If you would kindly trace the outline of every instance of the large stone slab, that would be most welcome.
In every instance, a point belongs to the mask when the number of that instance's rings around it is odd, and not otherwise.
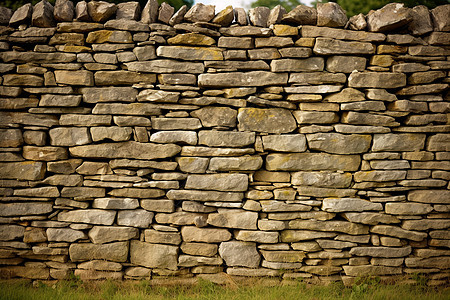
[[[252,87],[256,86],[279,85],[283,85],[287,84],[288,78],[288,74],[284,73],[275,73],[263,71],[254,71],[245,73],[241,72],[228,73],[212,74],[213,73],[203,74],[199,75],[198,80],[198,85],[201,87]]]
[[[354,134],[350,135],[346,135],[335,133],[317,133],[315,134],[308,134],[306,137],[308,141],[309,148],[312,150],[316,150],[330,153],[339,154],[354,154],[366,152],[369,149],[372,139],[370,135],[358,135]]]
[[[442,189],[444,190],[414,190],[409,192],[408,195],[408,201],[435,204],[450,204],[450,190],[446,190]]]
[[[22,202],[18,203],[0,203],[0,216],[19,216],[34,215],[38,215],[47,214],[53,211],[53,204],[46,202]]]
[[[231,127],[235,127],[236,123],[237,111],[228,107],[218,107],[208,106],[192,112],[191,115],[194,117],[199,118],[201,122],[204,127],[224,126]]]
[[[292,185],[309,186],[323,187],[344,188],[349,187],[351,183],[352,179],[352,175],[349,173],[325,172],[300,172],[292,173]]]
[[[258,109],[260,108],[240,108],[238,115],[238,127],[240,131],[250,131],[274,133],[286,133],[291,132],[297,128],[297,124],[294,118],[289,110],[280,108]]]
[[[335,28],[323,27],[310,26],[302,26],[301,31],[302,37],[313,38],[321,37],[334,39],[341,40],[352,40],[366,42],[381,42],[385,40],[386,36],[380,33],[373,33],[362,31],[358,31],[339,29]]]
[[[254,268],[258,267],[261,259],[259,254],[256,248],[256,243],[249,242],[235,241],[230,241],[228,242],[222,242],[219,247],[219,252],[220,256],[224,259],[227,266],[240,266],[245,267]]]
[[[190,190],[170,190],[166,193],[168,198],[174,200],[186,200],[206,202],[214,202],[218,201],[227,202],[241,202],[243,198],[243,193],[229,192],[208,191]]]
[[[248,186],[248,176],[245,174],[211,174],[207,175],[189,175],[184,188],[189,189],[208,190],[227,191],[246,191]]]
[[[362,55],[375,54],[375,46],[368,42],[343,41],[329,38],[317,38],[313,49],[314,53],[321,55],[353,54]]]
[[[350,254],[357,256],[381,257],[389,258],[402,257],[408,256],[412,251],[412,250],[411,246],[407,246],[399,248],[389,247],[355,247],[350,250]]]
[[[242,157],[215,157],[211,158],[209,165],[209,170],[216,171],[240,171],[259,170],[263,163],[263,159],[259,156],[244,156]]]
[[[204,67],[203,63],[185,62],[180,62],[173,60],[169,60],[159,59],[161,60],[156,60],[136,62],[125,63],[129,71],[143,72],[152,73],[185,73],[198,74],[204,72]]]
[[[58,213],[58,221],[67,222],[82,223],[102,225],[112,225],[114,221],[116,215],[116,211],[109,211],[97,209],[87,209],[83,210],[76,210]]]
[[[26,227],[15,225],[0,225],[0,241],[4,241],[13,240],[17,238],[21,238],[24,236],[25,228]]]
[[[181,232],[183,241],[188,242],[198,242],[213,243],[217,243],[227,241],[231,239],[231,234],[228,230],[224,229],[204,228],[200,228],[189,226],[187,226],[182,228]]]
[[[68,242],[72,243],[80,239],[84,239],[87,238],[86,234],[80,230],[76,230],[68,228],[49,228],[46,230],[47,238],[48,236],[48,241],[57,242]]]
[[[384,32],[393,30],[403,26],[409,23],[412,19],[410,13],[410,9],[399,3],[390,3],[379,9],[375,11],[371,11],[367,16],[367,26],[369,31],[376,32]]]
[[[402,87],[406,85],[406,75],[402,73],[376,72],[352,72],[349,77],[349,86],[359,88],[395,88]]]
[[[29,161],[22,162],[0,162],[0,178],[4,179],[27,180],[39,180],[44,179],[45,174],[46,170],[45,164],[41,162]]]
[[[361,160],[359,155],[335,155],[323,153],[295,153],[293,154],[269,154],[266,159],[266,169],[270,171],[295,171],[318,170],[324,170],[335,171],[339,170],[344,171],[357,171]]]
[[[199,144],[206,145],[210,147],[243,147],[255,143],[255,132],[241,132],[219,131],[199,131],[198,136]]]
[[[136,228],[125,227],[109,226],[94,226],[89,232],[88,234],[93,243],[97,244],[101,244],[118,241],[124,241],[132,239],[137,238],[139,234],[139,230]]]
[[[402,274],[402,268],[400,267],[378,266],[370,265],[362,265],[358,266],[343,266],[344,271],[347,276],[361,277],[368,276],[372,276],[393,275],[398,275]]]
[[[79,157],[106,158],[119,158],[150,159],[171,157],[180,152],[181,148],[179,145],[170,144],[138,143],[140,142],[129,141],[131,142],[112,143],[108,143],[92,145],[79,146],[68,148],[72,156]]]
[[[411,134],[407,133],[395,134],[389,133],[387,134],[375,134],[372,147],[372,151],[418,151],[423,149],[425,144],[426,134]]]
[[[343,221],[329,221],[305,220],[294,220],[289,222],[289,229],[297,229],[317,231],[334,232],[339,232],[346,233],[352,235],[360,235],[369,233],[369,226]]]
[[[199,47],[177,46],[159,46],[156,53],[159,57],[163,57],[176,59],[187,60],[192,60],[196,61],[201,60],[205,61],[216,60],[223,60],[223,56],[221,48],[207,47]]]
[[[271,63],[271,72],[306,72],[319,71],[323,71],[324,67],[324,59],[320,57],[311,57],[313,58],[299,59],[287,59],[273,60]]]
[[[381,203],[375,203],[365,200],[357,198],[327,198],[322,201],[322,210],[330,212],[343,212],[360,211],[358,212],[365,211],[372,211],[370,210],[382,211],[383,207]]]
[[[49,131],[50,139],[50,144],[56,146],[71,146],[82,145],[90,143],[91,139],[89,133],[88,128],[78,127],[61,127],[59,128],[54,128]]]
[[[93,260],[95,259],[119,262],[123,262],[127,261],[128,255],[128,242],[115,242],[117,243],[101,244],[82,243],[76,244],[71,244],[69,248],[69,252],[70,260],[74,262]]]
[[[254,212],[241,211],[237,210],[231,210],[226,212],[213,213],[208,215],[207,223],[213,226],[220,227],[246,229],[257,229],[257,225],[258,213]]]
[[[384,225],[377,225],[372,227],[370,231],[377,234],[396,237],[398,238],[411,240],[419,242],[427,238],[427,233],[423,232],[414,231],[406,230],[396,226]]]

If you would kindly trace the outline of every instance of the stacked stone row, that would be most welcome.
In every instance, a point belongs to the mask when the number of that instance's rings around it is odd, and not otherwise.
[[[426,274],[433,285],[448,283],[450,260],[450,189],[449,78],[450,20],[444,19],[428,33],[411,35],[404,31],[411,20],[382,33],[303,25],[274,24],[271,28],[252,26],[221,27],[211,23],[149,24],[123,19],[100,22],[60,22],[56,28],[21,28],[1,27],[0,132],[0,275],[36,279],[65,279],[72,273],[83,279],[133,279],[172,276],[203,278],[221,283],[244,276],[269,276],[284,280],[300,278],[314,282],[342,280],[349,282],[358,277]],[[450,10],[450,5],[435,8],[436,13]]]

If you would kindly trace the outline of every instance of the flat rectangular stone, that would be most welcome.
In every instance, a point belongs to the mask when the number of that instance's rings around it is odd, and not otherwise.
[[[349,77],[349,86],[359,88],[395,88],[402,87],[406,85],[406,75],[402,73],[376,72],[354,72]]]
[[[161,109],[157,105],[149,103],[126,103],[128,104],[122,103],[97,103],[93,109],[91,114],[100,114],[109,115],[107,114],[116,115],[157,115],[161,114]]]
[[[324,67],[324,59],[320,57],[310,57],[312,58],[300,59],[288,59],[272,60],[271,65],[271,72],[298,72],[319,71],[323,71]]]
[[[315,47],[314,45],[313,52],[316,54],[322,55],[326,55],[353,54],[360,55],[375,54],[375,46],[368,42],[353,42],[337,40],[330,38],[316,38]]]
[[[244,87],[248,86],[252,87],[255,86],[278,85],[285,85],[288,80],[288,74],[284,73],[274,73],[262,71],[255,71],[246,73],[238,72],[231,73],[209,74],[203,74],[199,75],[198,79],[198,83],[200,87],[237,87],[241,86]]]
[[[126,65],[130,71],[142,72],[153,73],[184,73],[199,74],[204,72],[204,67],[203,63],[184,62],[180,62],[172,60],[150,60],[152,61],[134,62],[126,63]]]
[[[353,235],[360,235],[369,233],[369,226],[354,223],[343,221],[329,221],[305,220],[293,220],[289,222],[289,229],[301,229],[317,231],[334,232],[341,232]]]
[[[46,202],[22,202],[20,203],[0,203],[0,216],[5,217],[14,216],[21,217],[29,215],[41,215],[50,213],[53,211],[53,207],[52,203]]]
[[[248,176],[245,174],[212,174],[210,175],[188,175],[188,177],[185,186],[186,189],[190,189],[226,191],[246,191],[248,186]]]
[[[64,126],[93,126],[110,125],[112,117],[109,115],[97,115],[99,116],[91,115],[68,114],[63,114],[65,115],[61,115],[59,123]]]
[[[243,193],[227,192],[210,191],[188,190],[171,190],[167,192],[167,197],[172,200],[186,200],[206,202],[222,201],[225,202],[241,202],[243,198]]]
[[[40,180],[44,178],[46,169],[44,163],[41,162],[26,161],[22,162],[0,162],[0,178],[4,179],[27,180]]]
[[[199,144],[204,145],[211,147],[243,147],[255,143],[255,133],[247,132],[240,132],[218,131],[200,131],[198,134]]]
[[[131,102],[135,101],[137,94],[137,90],[131,87],[107,87],[103,88],[84,88],[80,90],[83,95],[83,101],[87,103],[110,102],[116,101],[125,102]]]
[[[82,210],[76,210],[58,213],[58,221],[67,222],[82,223],[102,225],[112,225],[114,221],[116,215],[116,211],[109,211],[97,209],[86,209]]]
[[[199,47],[177,46],[159,46],[156,52],[158,56],[176,59],[187,60],[201,60],[205,61],[214,60],[223,60],[222,49],[213,47]]]
[[[342,29],[324,27],[320,27],[305,25],[303,25],[300,30],[301,30],[301,37],[308,37],[312,38],[323,37],[342,40],[351,40],[373,42],[381,42],[386,39],[386,35],[379,33],[373,33],[361,31],[346,30]]]
[[[30,52],[9,51],[5,52],[1,52],[0,57],[3,62],[28,63],[68,63],[72,62],[76,60],[76,54],[64,53],[48,53]]]
[[[360,155],[335,155],[323,153],[296,153],[294,154],[269,154],[266,159],[266,168],[270,171],[294,171],[317,170],[327,170],[334,171],[338,170],[345,171],[354,171],[358,170],[360,162]]]
[[[346,82],[347,78],[344,73],[337,73],[315,72],[311,72],[307,73],[291,73],[289,79],[288,83],[296,83],[304,85],[309,84],[313,84],[317,85],[324,84],[329,84],[338,83],[342,84]]]

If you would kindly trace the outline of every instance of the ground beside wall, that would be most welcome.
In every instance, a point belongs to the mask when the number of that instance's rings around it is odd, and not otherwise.
[[[39,279],[63,279],[73,273],[83,279],[157,278],[161,276],[200,277],[219,282],[227,276],[254,276],[312,280],[345,280],[368,275],[382,276],[426,274],[432,284],[448,284],[450,264],[450,145],[449,100],[450,4],[429,10],[424,7],[409,9],[393,4],[366,16],[347,18],[337,5],[328,2],[315,9],[300,6],[287,14],[280,8],[250,10],[248,22],[244,11],[227,9],[215,16],[209,6],[197,5],[189,11],[174,12],[168,7],[150,1],[141,13],[130,3],[117,6],[97,1],[71,7],[69,1],[58,1],[54,9],[46,1],[13,13],[0,8],[0,91],[0,276]]]

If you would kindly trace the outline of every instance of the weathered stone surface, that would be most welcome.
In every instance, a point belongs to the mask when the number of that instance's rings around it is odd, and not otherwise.
[[[238,132],[216,131],[201,131],[198,133],[199,143],[205,145],[212,147],[243,147],[254,143],[255,139],[255,133],[245,132]]]
[[[354,235],[368,234],[369,230],[368,226],[363,225],[359,224],[342,221],[329,221],[305,220],[294,220],[289,222],[289,229],[297,229],[318,231],[322,231],[341,232]]]
[[[418,215],[427,214],[433,210],[432,206],[428,204],[414,203],[386,203],[385,208],[386,213],[396,215]]]
[[[331,2],[326,3],[317,3],[317,26],[334,27],[344,27],[348,20],[345,11],[337,3]]]
[[[287,14],[282,18],[282,22],[290,23],[296,25],[316,25],[317,19],[317,13],[316,9],[309,7],[305,5],[299,5],[296,7]]]
[[[115,141],[126,141],[130,139],[131,137],[132,131],[133,133],[132,128],[128,127],[94,127],[90,129],[91,136],[93,141],[100,141],[105,139],[109,139]],[[68,146],[72,146],[74,145],[70,145]]]
[[[48,146],[42,147],[28,146],[24,146],[23,149],[23,157],[30,160],[45,161],[51,161],[63,159],[67,159],[68,157],[66,149],[61,147],[54,147]]]
[[[228,26],[232,23],[234,18],[234,14],[233,7],[231,6],[227,6],[226,8],[221,11],[213,18],[211,22],[214,23],[218,24],[222,26]]]
[[[58,83],[70,85],[94,86],[94,78],[92,72],[84,70],[74,71],[57,70],[57,71],[53,72],[55,73],[56,82]]]
[[[11,74],[7,74],[3,76],[3,84],[7,86],[39,86],[43,85],[43,78],[39,76],[33,75],[21,75],[23,74],[16,75]]]
[[[89,237],[93,243],[98,244],[102,244],[117,241],[123,241],[132,239],[138,237],[138,228],[123,227],[109,226],[111,227],[105,226],[94,226],[89,232]]]
[[[207,60],[205,61],[214,60],[223,60],[222,52],[220,48],[208,47],[209,48],[200,47],[176,46],[159,46],[156,52],[158,56],[163,57],[178,59],[185,60]]]
[[[359,223],[371,225],[376,225],[380,223],[386,224],[393,223],[399,223],[400,221],[397,217],[388,215],[381,213],[366,212],[360,213],[349,213],[345,212],[343,215],[347,220],[353,223]]]
[[[158,143],[180,143],[192,145],[196,145],[197,143],[197,136],[196,132],[192,131],[160,131],[151,135],[150,140],[150,141]]]
[[[246,191],[248,186],[248,176],[245,174],[213,174],[209,175],[189,175],[186,182],[185,189],[196,189],[224,191]]]
[[[290,250],[284,251],[271,251],[261,250],[261,253],[266,261],[275,262],[290,262],[288,263],[300,262],[305,258],[306,254],[302,251],[294,251]]]
[[[304,135],[298,134],[292,134],[288,135],[270,135],[262,137],[263,144],[264,150],[269,150],[285,152],[304,152],[306,149],[306,140]]]
[[[55,20],[59,22],[69,22],[73,20],[74,14],[74,5],[72,1],[66,0],[57,0],[55,3],[54,10],[53,12]]]
[[[370,231],[374,233],[383,235],[392,236],[400,238],[405,239],[416,241],[421,241],[427,238],[427,234],[423,232],[411,231],[400,228],[395,226],[383,225],[377,225],[372,227]]]
[[[292,174],[292,184],[297,185],[308,186],[327,187],[344,188],[349,186],[353,176],[349,173],[343,173],[321,172],[296,172]]]
[[[24,236],[25,228],[26,227],[14,225],[1,225],[0,228],[0,240],[3,241],[13,240],[17,238],[21,238]]]
[[[129,142],[113,143],[109,143],[93,145],[89,145],[72,147],[69,149],[71,154],[76,157],[111,158],[124,158],[147,159],[164,158],[173,156],[181,150],[181,147],[173,144],[162,144],[142,143],[131,141]]]
[[[213,256],[217,254],[218,247],[216,244],[196,243],[182,243],[180,247],[184,254],[199,256],[209,256],[207,257]]]
[[[329,170],[356,171],[359,167],[360,161],[360,157],[355,155],[341,156],[343,155],[335,155],[320,153],[297,153],[295,154],[269,154],[266,159],[266,169],[272,171],[294,171],[317,170]]]
[[[375,47],[371,43],[365,42],[344,41],[336,40],[328,38],[317,38],[313,51],[317,54],[324,55],[349,54],[375,54]]]
[[[208,106],[210,107],[205,107],[198,110],[192,112],[191,115],[194,117],[199,118],[201,122],[204,127],[225,126],[230,127],[234,127],[236,124],[237,111],[233,109],[226,107],[218,107]]]
[[[174,73],[183,72],[190,73],[194,74],[203,73],[204,69],[204,65],[201,63],[185,62],[181,62],[170,60],[151,60],[153,61],[138,62],[134,62],[126,63],[126,65],[130,71],[145,72],[169,73]]]
[[[271,63],[271,72],[294,72],[317,71],[322,71],[324,67],[324,62],[323,58],[319,57],[311,57],[313,58],[299,59],[287,59],[273,60]]]
[[[379,203],[373,203],[369,201],[357,198],[325,198],[322,203],[322,210],[330,212],[339,212],[362,211],[368,211],[372,210],[381,211],[383,210],[383,206]]]
[[[143,228],[148,228],[152,221],[154,214],[151,212],[144,210],[140,209],[137,209],[133,210],[123,210],[118,212],[117,219],[117,224],[123,226],[129,226]]]
[[[243,198],[243,193],[224,192],[210,191],[186,190],[170,190],[166,193],[168,198],[174,200],[184,200],[199,201],[203,202],[208,201],[213,201],[234,202],[241,202]]]
[[[133,240],[130,246],[130,260],[133,264],[140,265],[151,268],[161,268],[173,270],[177,270],[177,261],[178,247],[169,245],[151,244]]]
[[[222,242],[219,247],[219,252],[220,256],[224,259],[227,266],[240,266],[244,267],[255,268],[259,266],[260,260],[260,256],[256,248],[256,243],[237,241],[231,241],[227,242]]]
[[[393,30],[403,26],[409,23],[412,19],[410,15],[410,9],[405,7],[404,8],[404,4],[396,3],[386,4],[383,8],[372,12],[367,15],[367,26],[369,31],[376,32],[383,32]]]
[[[237,72],[232,73],[210,74],[203,74],[199,75],[198,80],[198,85],[201,87],[233,87],[240,86],[247,87],[273,85],[286,85],[288,78],[288,74],[282,73],[273,73],[262,71],[254,71],[245,73]]]
[[[159,4],[158,4],[157,0],[148,0],[146,4],[142,10],[141,21],[142,23],[149,24],[154,23],[157,21]]]
[[[181,242],[181,235],[177,232],[166,232],[154,230],[145,230],[144,235],[145,233],[145,241],[148,242],[162,244],[166,244],[179,245]]]
[[[446,190],[413,190],[415,191],[410,191],[408,194],[408,201],[435,204],[441,203],[442,204],[449,204],[450,202],[450,191]]]
[[[406,134],[375,134],[373,143],[372,147],[372,151],[418,151],[424,149],[425,139],[426,138],[425,134]]]
[[[371,141],[371,135],[345,135],[334,133],[318,133],[316,134],[308,134],[307,136],[308,144],[310,149],[315,150],[338,154],[353,154],[366,152],[369,149]]]
[[[402,268],[397,267],[381,266],[365,265],[361,265],[359,266],[343,266],[344,271],[347,276],[353,276],[358,277],[365,276],[370,275],[368,276],[397,275],[402,274]]]
[[[446,17],[450,11],[450,7],[447,3],[447,5],[443,5],[435,8],[431,10],[431,13],[435,29],[438,31],[450,31],[450,23],[447,17]]]
[[[252,170],[259,170],[263,163],[263,159],[259,156],[245,156],[243,157],[233,157],[229,158],[219,157],[213,157],[210,161],[209,165],[209,169],[215,171],[237,171],[241,170],[245,171]]]
[[[262,27],[267,27],[267,22],[269,17],[270,11],[270,9],[266,7],[257,7],[250,9],[248,12],[249,19],[251,24],[255,26]]]
[[[107,20],[116,12],[117,8],[118,7],[114,4],[103,1],[91,1],[89,2],[88,3],[88,12],[93,21],[101,23]]]
[[[349,77],[349,86],[359,88],[394,88],[401,87],[406,85],[406,75],[402,73],[375,72],[353,72]]]
[[[310,73],[292,73],[289,78],[289,83],[313,84],[320,84],[341,83],[345,83],[346,81],[346,77],[345,75],[341,73],[337,74],[325,73],[316,72],[312,72]]]
[[[220,227],[232,228],[247,229],[257,229],[257,225],[256,225],[258,217],[258,213],[254,212],[250,212],[235,210],[231,210],[227,212],[222,212],[208,215],[207,223],[213,226]]]
[[[262,209],[263,212],[271,212],[298,211],[308,211],[312,208],[311,207],[301,204],[290,204],[283,202],[285,201],[267,200],[261,200],[260,202]]]
[[[404,257],[407,256],[411,253],[412,249],[411,246],[406,246],[404,247],[399,248],[387,247],[355,247],[350,250],[350,254],[358,256],[383,257],[388,258],[400,257]]]
[[[46,0],[42,0],[33,7],[33,12],[31,17],[32,19],[32,26],[41,27],[54,27],[55,25],[55,21],[53,15],[54,11],[54,7],[48,2]]]
[[[96,259],[101,260],[106,260],[116,262],[126,262],[128,255],[128,242],[116,242],[114,243],[105,244],[101,244],[81,243],[71,244],[69,248],[69,254],[71,261],[75,262],[92,260]]]
[[[183,239],[183,241],[188,242],[198,242],[213,243],[217,243],[227,241],[231,239],[231,234],[228,230],[224,229],[202,228],[188,226],[182,228],[181,232]]]
[[[48,241],[55,242],[68,242],[72,243],[78,240],[87,238],[86,234],[80,230],[76,230],[68,228],[49,228],[46,230],[46,234],[48,238]]]
[[[0,147],[15,147],[20,146],[23,142],[22,132],[18,129],[0,129]]]
[[[190,8],[184,16],[184,19],[191,22],[207,22],[211,21],[214,17],[215,13],[215,6],[213,5],[205,5],[201,3],[197,3],[192,7]]]
[[[93,209],[94,208],[107,209],[134,209],[138,207],[139,205],[138,200],[133,198],[96,198],[92,204]]]
[[[12,15],[10,20],[9,21],[10,26],[14,26],[26,23],[30,20],[32,15],[33,7],[31,3],[26,3],[26,4],[18,8]]]
[[[129,87],[108,87],[106,88],[85,88],[81,89],[83,96],[83,101],[88,103],[109,102],[113,101],[128,102],[134,102],[138,93],[136,89]]]
[[[274,244],[278,243],[279,237],[278,232],[256,231],[240,230],[235,233],[235,239],[248,242],[267,243],[274,243]],[[284,222],[280,221],[264,220],[259,220],[258,227],[263,230],[280,230],[284,229]],[[266,229],[264,226],[271,227]],[[264,223],[267,225],[260,225]]]
[[[50,139],[50,144],[56,146],[69,146],[82,145],[90,143],[91,139],[87,128],[77,127],[62,127],[58,128],[54,128],[49,131]]]
[[[17,216],[38,215],[47,214],[53,211],[52,204],[47,202],[21,202],[20,204],[14,203],[4,203],[0,204],[0,216]]]
[[[286,13],[286,9],[282,6],[281,5],[277,5],[273,8],[272,8],[269,14],[267,22],[267,26],[269,27],[278,23],[280,23],[283,17]],[[291,27],[284,25],[278,25],[274,27],[275,36],[276,35],[291,35],[289,34],[297,35],[297,31]]]
[[[294,119],[289,111],[285,109],[275,108],[269,109],[247,108],[240,108],[238,115],[238,127],[240,131],[252,131],[274,133],[287,133],[293,131],[297,126]]]
[[[85,210],[76,210],[58,213],[58,221],[67,222],[83,223],[103,225],[112,225],[114,221],[116,215],[116,211],[108,211],[96,209],[89,209]]]

